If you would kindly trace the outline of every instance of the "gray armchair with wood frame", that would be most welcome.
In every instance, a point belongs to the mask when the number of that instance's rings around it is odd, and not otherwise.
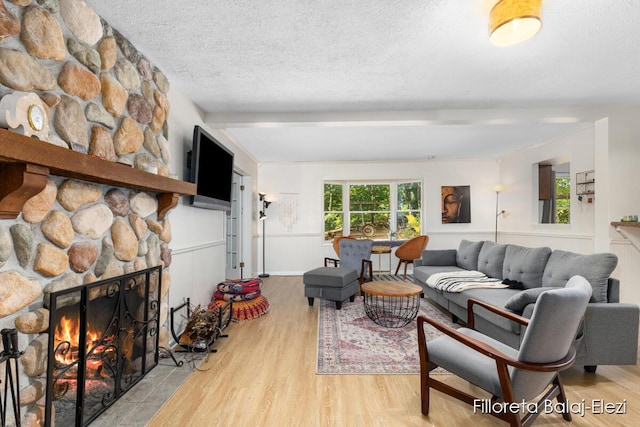
[[[325,257],[324,262],[324,267],[330,267],[351,268],[357,270],[358,280],[360,284],[373,279],[371,255],[373,241],[368,239],[356,239],[348,237],[344,237],[338,241],[339,253],[339,259]]]
[[[308,298],[309,305],[313,306],[314,298],[322,298],[335,301],[336,309],[341,309],[343,300],[349,298],[352,302],[360,291],[360,285],[366,281],[372,280],[372,263],[371,259],[372,240],[348,239],[339,240],[339,259],[325,258],[323,266],[304,273],[303,278],[305,296]]]
[[[418,336],[421,372],[421,405],[423,415],[429,415],[429,391],[433,388],[471,405],[478,411],[490,414],[515,426],[526,426],[532,423],[547,401],[557,398],[557,402],[567,402],[559,372],[568,368],[574,363],[576,352],[574,346],[593,289],[587,280],[580,276],[573,276],[564,287],[543,292],[537,300],[531,319],[527,319],[504,310],[473,299],[468,300],[468,323],[466,328],[455,329],[423,316],[418,317]],[[519,351],[474,330],[474,310],[476,306],[494,312],[527,327]],[[452,387],[431,377],[429,372],[439,366],[488,392],[491,396],[477,397]],[[426,343],[424,328],[426,322],[444,334]],[[570,421],[571,415],[566,405],[561,414],[565,420]],[[546,391],[538,402],[525,403]],[[524,412],[524,417],[520,419],[521,409],[536,409]]]
[[[338,257],[340,256],[340,249],[339,242],[343,239],[351,239],[353,240],[355,238],[348,236],[337,236],[333,238],[333,242],[332,244],[335,252]]]

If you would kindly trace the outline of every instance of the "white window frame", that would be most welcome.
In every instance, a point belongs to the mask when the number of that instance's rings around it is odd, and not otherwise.
[[[415,179],[368,180],[341,180],[331,179],[323,180],[322,187],[322,225],[321,230],[323,242],[329,242],[329,240],[324,240],[325,232],[325,224],[324,217],[326,212],[324,209],[324,189],[326,184],[333,184],[342,185],[343,225],[343,235],[346,236],[350,235],[351,227],[350,217],[351,212],[349,196],[349,190],[351,185],[390,185],[390,207],[389,216],[390,224],[389,231],[397,233],[398,193],[397,189],[399,184],[414,183],[416,182],[420,184],[420,208],[418,209],[420,213],[420,230],[424,230],[424,180],[417,178]]]

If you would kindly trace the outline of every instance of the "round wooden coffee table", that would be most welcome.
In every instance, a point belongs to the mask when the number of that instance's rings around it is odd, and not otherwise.
[[[420,297],[423,291],[421,287],[417,285],[395,281],[376,281],[363,284],[361,288],[364,293],[364,305],[365,311],[369,318],[382,327],[399,328],[406,325],[416,318],[420,304]]]

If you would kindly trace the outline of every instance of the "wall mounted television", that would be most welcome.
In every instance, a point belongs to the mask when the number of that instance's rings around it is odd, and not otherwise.
[[[197,124],[194,128],[192,149],[190,163],[190,181],[196,184],[196,195],[190,197],[190,204],[195,207],[217,210],[230,211],[232,198],[232,184],[234,161],[234,154]]]

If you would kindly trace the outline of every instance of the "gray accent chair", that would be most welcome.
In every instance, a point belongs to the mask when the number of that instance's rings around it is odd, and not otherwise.
[[[421,374],[421,408],[424,415],[429,414],[429,390],[433,388],[469,404],[479,411],[509,422],[511,426],[530,425],[548,400],[556,398],[558,402],[567,402],[559,372],[568,368],[575,362],[576,355],[574,342],[593,291],[591,284],[581,276],[573,276],[563,288],[552,289],[541,293],[535,304],[531,318],[527,319],[507,311],[473,299],[468,301],[468,328],[454,329],[423,316],[418,317],[418,334]],[[522,344],[517,350],[475,330],[474,325],[474,309],[476,305],[517,322],[526,327]],[[429,372],[439,366],[492,394],[492,399],[481,399],[429,377]],[[424,330],[425,322],[433,326],[444,334],[426,343]],[[521,420],[519,411],[523,409],[524,404],[546,391],[542,398],[536,402],[526,404],[525,409],[529,409]],[[572,421],[568,406],[562,414],[565,420]]]
[[[322,298],[334,301],[338,310],[342,308],[342,302],[348,298],[353,302],[356,294],[360,293],[360,285],[366,281],[372,280],[372,268],[371,253],[373,242],[372,240],[341,239],[339,243],[340,259],[325,258],[324,266],[305,272],[303,276],[304,294],[308,298],[309,306],[313,306],[314,298]]]

